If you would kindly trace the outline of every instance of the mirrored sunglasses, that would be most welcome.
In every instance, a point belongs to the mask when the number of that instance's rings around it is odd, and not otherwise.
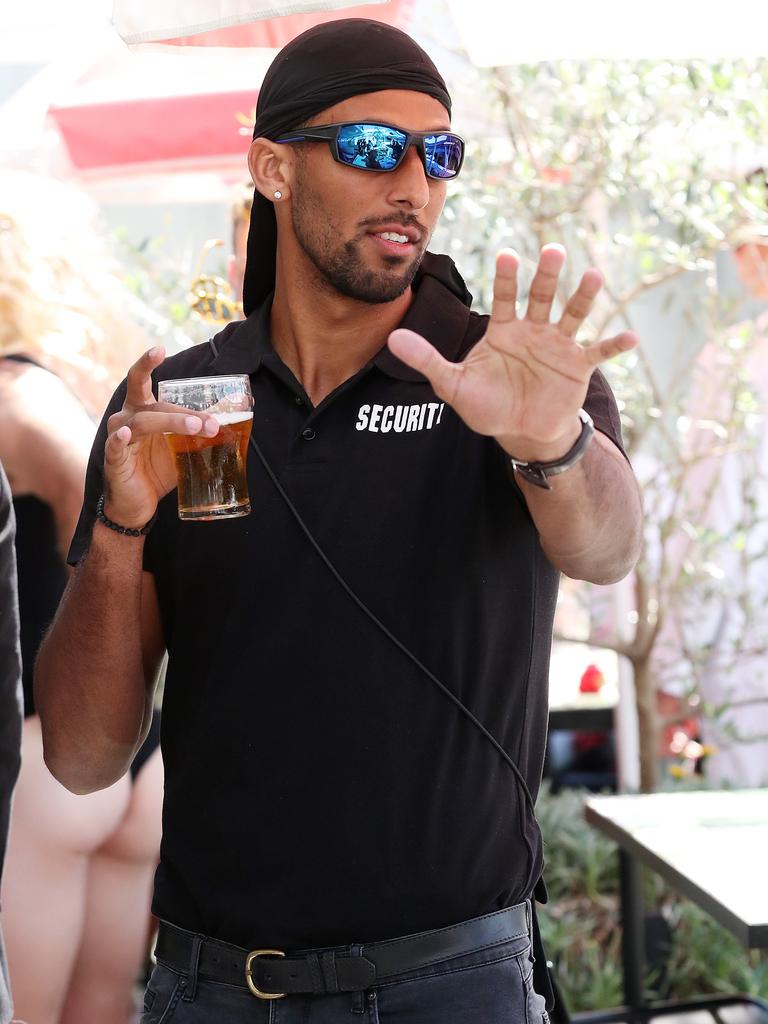
[[[371,171],[387,172],[398,168],[411,144],[415,146],[422,160],[427,177],[444,180],[457,177],[463,163],[465,143],[461,137],[451,132],[409,132],[392,125],[368,122],[347,122],[302,128],[275,140],[284,144],[311,141],[328,141],[334,160],[348,166]]]

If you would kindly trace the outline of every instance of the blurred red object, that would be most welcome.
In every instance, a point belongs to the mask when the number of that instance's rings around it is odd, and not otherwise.
[[[149,44],[135,52],[114,46],[94,59],[71,84],[58,93],[48,112],[64,143],[72,169],[91,180],[107,175],[175,173],[189,171],[247,175],[245,163],[251,137],[259,88],[276,50],[309,27],[347,17],[364,17],[406,29],[411,19],[413,0],[392,0],[363,6],[271,18],[194,35],[165,40],[163,45]]]
[[[605,681],[604,675],[596,665],[590,664],[586,668],[581,677],[578,690],[582,693],[596,693],[600,691]]]

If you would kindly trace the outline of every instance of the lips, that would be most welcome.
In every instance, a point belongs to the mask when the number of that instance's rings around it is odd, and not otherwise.
[[[406,226],[396,223],[377,225],[375,230],[369,233],[376,236],[383,234],[393,234],[405,237],[410,244],[416,244],[419,240],[421,236],[419,230],[412,226]]]
[[[403,256],[412,254],[415,248],[413,243],[409,241],[397,241],[381,237],[379,233],[371,233],[367,236],[380,251],[384,251],[389,255],[394,255]],[[398,231],[399,237],[403,237],[404,233]]]

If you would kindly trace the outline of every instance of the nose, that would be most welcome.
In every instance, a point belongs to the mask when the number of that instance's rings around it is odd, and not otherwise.
[[[390,199],[395,205],[408,207],[413,210],[422,210],[427,206],[430,200],[430,188],[423,161],[415,146],[411,144],[406,152],[400,164],[389,176],[392,180],[390,191]]]

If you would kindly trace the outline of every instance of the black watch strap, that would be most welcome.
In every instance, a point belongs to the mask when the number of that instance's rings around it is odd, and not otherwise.
[[[510,457],[510,461],[516,471],[524,480],[546,490],[552,490],[547,478],[562,473],[569,469],[583,457],[594,433],[594,425],[592,419],[584,409],[580,409],[578,413],[582,425],[580,434],[576,441],[569,451],[559,459],[548,462],[526,462]]]

